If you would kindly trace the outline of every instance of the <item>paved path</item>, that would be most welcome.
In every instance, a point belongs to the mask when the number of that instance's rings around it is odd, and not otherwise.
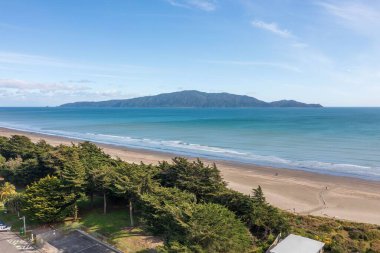
[[[0,232],[0,252],[3,253],[21,253],[19,252],[26,253],[39,253],[39,251],[35,250],[29,243],[19,238],[15,233],[11,232]]]

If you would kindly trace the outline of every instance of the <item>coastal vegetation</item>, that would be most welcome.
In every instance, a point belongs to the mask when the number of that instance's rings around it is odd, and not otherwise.
[[[162,238],[164,244],[155,249],[159,252],[265,252],[278,234],[296,233],[314,239],[320,240],[326,243],[326,252],[380,252],[380,228],[374,225],[354,223],[326,218],[294,215],[280,210],[268,204],[261,187],[255,188],[249,196],[228,188],[216,166],[204,164],[200,160],[190,161],[184,158],[174,158],[171,162],[163,161],[157,165],[133,164],[111,157],[94,144],[87,142],[69,146],[52,146],[44,141],[33,143],[28,137],[15,135],[9,138],[0,137],[0,175],[4,180],[0,190],[1,199],[9,212],[22,214],[37,224],[46,224],[67,223],[69,218],[73,226],[79,225],[114,238],[117,246],[117,233],[127,226],[131,229],[138,229]],[[101,219],[102,216],[115,218]]]

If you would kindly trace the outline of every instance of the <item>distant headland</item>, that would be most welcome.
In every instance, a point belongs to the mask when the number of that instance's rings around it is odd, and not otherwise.
[[[249,96],[226,93],[209,93],[192,90],[186,90],[177,92],[158,94],[160,95],[149,96],[127,99],[102,101],[96,102],[77,102],[64,104],[59,107],[126,107],[124,108],[132,107],[136,108],[169,107],[208,108],[238,108],[267,107],[323,107],[319,104],[309,104],[300,102],[293,100],[282,100],[271,102],[266,102]]]

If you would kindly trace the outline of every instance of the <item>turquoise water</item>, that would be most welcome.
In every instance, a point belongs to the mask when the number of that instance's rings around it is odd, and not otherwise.
[[[140,148],[177,153],[181,155],[186,155],[220,159],[310,171],[329,174],[350,176],[376,180],[380,180],[380,108],[272,108],[238,109],[188,109],[176,108],[164,109],[84,108],[0,108],[0,126],[54,135],[70,137],[135,148]]]

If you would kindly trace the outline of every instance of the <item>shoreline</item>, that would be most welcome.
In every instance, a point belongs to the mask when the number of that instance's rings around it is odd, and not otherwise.
[[[248,194],[260,184],[263,189],[265,196],[269,203],[281,209],[301,214],[310,214],[314,215],[380,225],[380,182],[348,177],[323,174],[298,170],[269,167],[222,160],[202,159],[206,163],[215,163],[220,171],[223,178],[227,183],[229,187],[240,192]],[[155,164],[163,160],[170,160],[177,155],[173,153],[130,148],[109,144],[93,142],[113,157],[118,157],[128,162]],[[0,136],[23,135],[27,136],[34,142],[43,139],[51,145],[67,144],[83,142],[77,139],[10,129],[0,127]],[[187,158],[194,159],[192,156]]]

